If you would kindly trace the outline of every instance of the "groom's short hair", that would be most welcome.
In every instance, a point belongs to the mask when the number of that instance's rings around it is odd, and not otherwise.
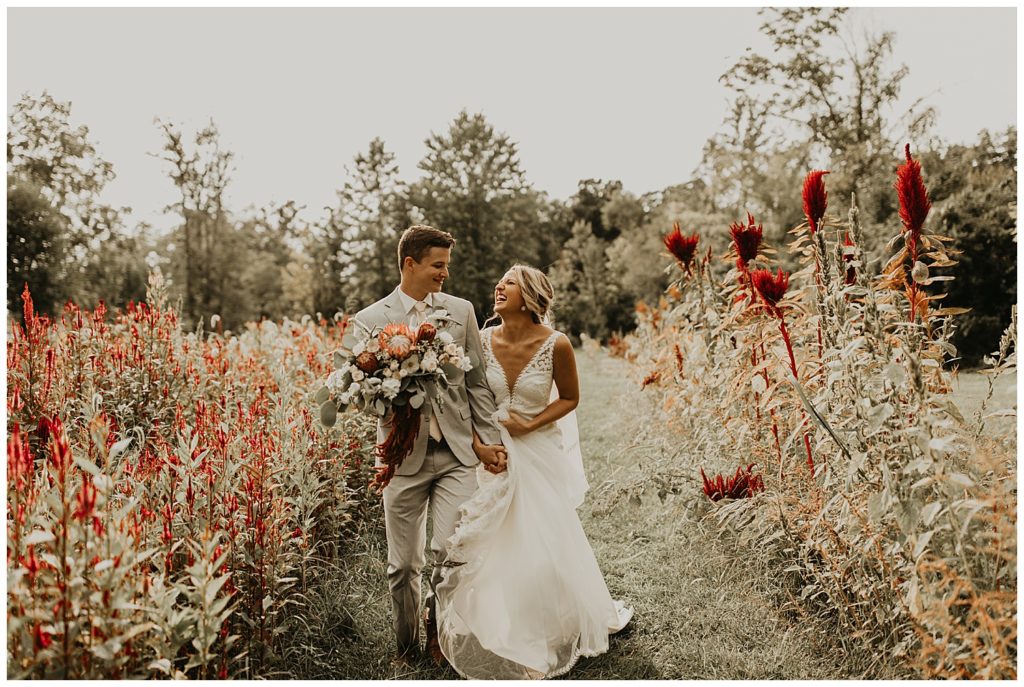
[[[398,248],[399,271],[401,271],[405,257],[412,257],[416,262],[420,262],[432,247],[447,248],[454,247],[456,240],[448,233],[427,225],[414,225],[407,228],[400,238]]]

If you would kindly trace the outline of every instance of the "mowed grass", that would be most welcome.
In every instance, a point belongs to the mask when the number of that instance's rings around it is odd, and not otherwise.
[[[847,654],[831,632],[780,610],[767,571],[735,563],[743,557],[730,549],[711,524],[703,522],[692,507],[693,496],[644,497],[640,504],[626,502],[605,514],[594,514],[603,494],[636,475],[637,467],[655,451],[634,441],[645,420],[628,364],[594,349],[577,351],[582,397],[577,417],[591,492],[579,513],[613,597],[626,600],[637,611],[629,629],[611,639],[610,651],[600,657],[584,659],[563,679],[826,679],[903,677],[897,667],[872,664],[869,657]],[[351,540],[345,553],[325,563],[329,571],[310,583],[303,607],[295,609],[295,619],[265,677],[316,679],[458,679],[454,671],[438,669],[427,659],[409,668],[396,669],[389,661],[395,650],[385,569],[386,550],[382,519]],[[979,373],[960,373],[955,397],[966,419],[970,419],[987,391],[987,380]],[[986,412],[1015,405],[1015,376],[998,379],[995,396]],[[994,423],[1012,428],[1012,418],[995,418]]]
[[[986,418],[986,415],[1008,409],[1016,409],[1016,372],[999,375],[995,378],[991,396],[985,405],[981,420],[985,423],[985,430],[1001,434],[1016,431],[1016,416],[998,416]],[[959,372],[953,381],[954,399],[965,420],[972,425],[977,425],[976,416],[989,393],[989,386],[992,375],[988,372]]]

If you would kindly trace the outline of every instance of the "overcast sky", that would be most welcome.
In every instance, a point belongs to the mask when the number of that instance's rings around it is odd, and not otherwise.
[[[72,102],[73,123],[87,125],[102,157],[113,163],[117,177],[104,192],[107,203],[134,207],[134,218],[165,228],[175,220],[159,212],[176,197],[166,164],[148,155],[163,145],[154,117],[180,124],[190,133],[213,117],[221,132],[223,144],[237,155],[228,202],[231,210],[292,199],[307,206],[306,219],[318,218],[344,179],[343,167],[377,135],[396,156],[403,179],[415,180],[430,132],[443,132],[460,109],[483,113],[493,125],[519,143],[521,162],[532,185],[556,198],[568,198],[581,178],[619,179],[636,194],[689,180],[705,141],[720,128],[728,95],[717,79],[748,47],[764,48],[756,9],[244,9],[8,9],[7,112],[22,93],[48,91],[59,100]],[[897,32],[895,59],[911,68],[903,90],[907,102],[924,95],[939,111],[937,134],[953,142],[972,142],[980,128],[1002,129],[1016,121],[1016,9],[852,9],[862,26]]]

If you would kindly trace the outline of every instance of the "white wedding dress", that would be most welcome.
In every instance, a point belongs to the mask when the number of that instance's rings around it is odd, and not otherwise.
[[[508,454],[508,470],[495,476],[478,466],[479,489],[461,508],[461,522],[448,542],[444,576],[436,591],[439,638],[443,653],[460,675],[472,679],[520,679],[553,677],[569,671],[580,656],[595,656],[608,650],[609,636],[625,627],[634,611],[611,597],[576,512],[587,486],[580,457],[574,416],[567,422],[553,423],[515,439],[501,426],[501,435]],[[546,408],[553,393],[552,358],[557,332],[551,335],[525,367],[512,389],[490,346],[491,329],[482,333],[487,379],[496,396],[500,417],[510,410],[529,420]]]

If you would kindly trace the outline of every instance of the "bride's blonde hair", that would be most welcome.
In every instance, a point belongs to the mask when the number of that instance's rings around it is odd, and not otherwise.
[[[549,321],[549,316],[554,300],[554,290],[547,276],[539,269],[526,265],[516,263],[505,272],[513,276],[520,288],[526,309],[535,323],[546,325]],[[501,317],[495,314],[488,321]]]

